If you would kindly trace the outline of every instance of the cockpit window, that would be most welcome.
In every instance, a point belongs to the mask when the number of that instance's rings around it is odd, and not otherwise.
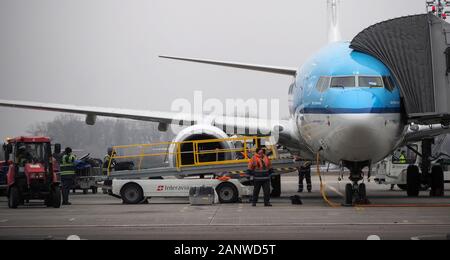
[[[318,82],[316,87],[319,92],[326,92],[330,85],[331,77],[320,77],[319,81]]]
[[[331,87],[334,88],[340,88],[351,87],[355,87],[356,85],[356,78],[352,76],[348,76],[350,77],[333,77],[331,80]]]
[[[374,77],[364,76],[360,76],[359,79],[359,87],[363,87],[378,88],[383,88],[384,86],[383,81],[381,77]]]
[[[383,79],[384,84],[386,89],[387,89],[392,92],[395,88],[395,85],[393,80],[392,77],[388,76],[384,76]]]

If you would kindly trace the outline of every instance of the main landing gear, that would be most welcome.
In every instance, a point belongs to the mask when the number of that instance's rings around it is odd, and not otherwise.
[[[363,183],[358,183],[363,180],[363,174],[362,169],[366,166],[371,165],[368,163],[355,163],[344,163],[344,166],[350,170],[350,176],[349,178],[352,183],[347,184],[345,188],[345,197],[344,206],[352,206],[357,204],[362,205],[370,204],[370,203],[367,197],[366,189],[366,185]]]
[[[433,197],[440,197],[444,196],[444,172],[442,166],[438,165],[433,166],[431,161],[432,155],[432,146],[434,142],[434,139],[426,139],[422,141],[422,151],[421,155],[418,151],[412,150],[421,157],[420,170],[418,165],[410,165],[407,170],[407,186],[406,184],[407,195],[410,197],[418,197],[420,192],[427,190],[431,187],[430,196]]]

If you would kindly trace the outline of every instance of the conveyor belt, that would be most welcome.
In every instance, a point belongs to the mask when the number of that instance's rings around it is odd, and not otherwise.
[[[202,166],[192,167],[187,167],[179,169],[174,167],[166,167],[135,170],[128,171],[112,172],[109,177],[106,177],[106,179],[133,179],[152,178],[156,177],[179,176],[190,176],[194,175],[207,174],[229,172],[244,172],[247,168],[247,163],[239,163],[241,164],[223,165]],[[295,165],[292,159],[291,158],[287,159],[283,159],[277,160],[272,161],[272,165],[274,169],[278,169],[283,170],[290,169],[295,170]]]

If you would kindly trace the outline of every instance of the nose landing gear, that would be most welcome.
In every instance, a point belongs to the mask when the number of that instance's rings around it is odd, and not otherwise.
[[[344,205],[346,206],[361,205],[365,205],[370,204],[370,203],[367,197],[366,189],[366,185],[364,183],[358,184],[359,183],[350,184],[350,183],[346,185],[345,192],[345,201]]]
[[[350,179],[352,183],[347,184],[345,188],[345,197],[344,206],[363,205],[371,204],[370,203],[367,197],[366,189],[366,185],[363,183],[358,183],[363,180],[363,175],[362,168],[366,165],[364,164],[357,163],[353,163],[350,165],[345,166],[351,170]]]

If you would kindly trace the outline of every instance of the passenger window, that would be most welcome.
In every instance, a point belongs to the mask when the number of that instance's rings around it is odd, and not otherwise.
[[[383,81],[381,77],[374,77],[360,76],[359,79],[359,87],[363,87],[378,88],[383,88],[384,86]]]
[[[395,88],[395,85],[393,80],[392,77],[388,76],[384,76],[383,79],[384,84],[385,88],[392,92]]]
[[[329,77],[321,77],[318,82],[316,87],[319,92],[326,92],[328,89],[330,85],[331,78]]]
[[[353,77],[333,77],[331,81],[331,87],[334,88],[341,88],[350,87],[354,87],[356,86],[356,82],[355,77],[351,76]]]

